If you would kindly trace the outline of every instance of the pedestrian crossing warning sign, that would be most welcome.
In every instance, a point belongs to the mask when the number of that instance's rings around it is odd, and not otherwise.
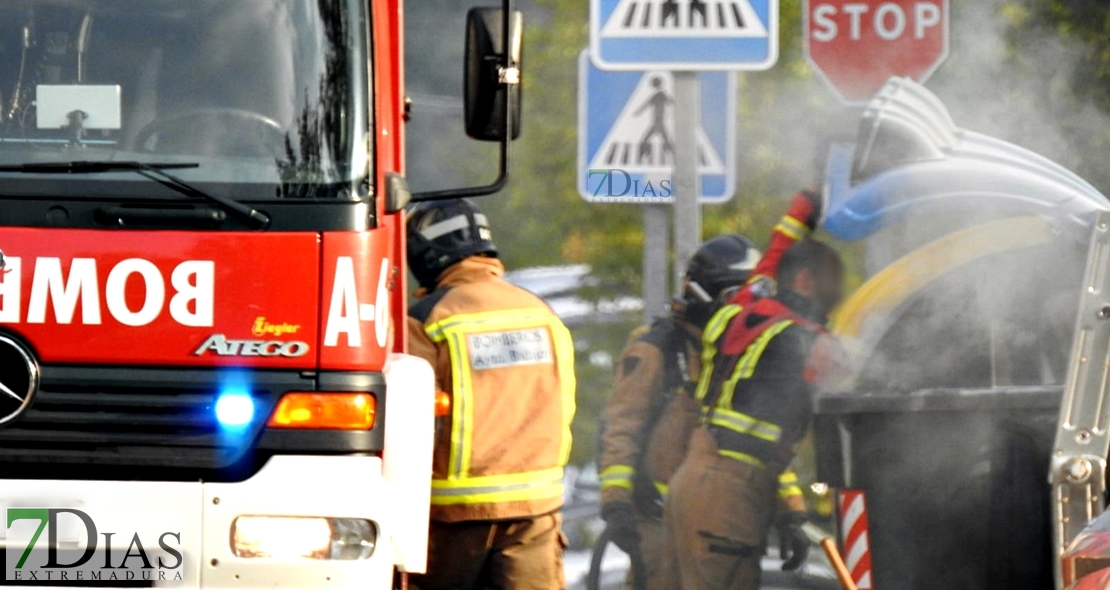
[[[669,173],[674,164],[674,87],[673,76],[668,72],[648,72],[641,76],[639,82],[589,164],[589,168],[620,168],[626,171],[642,173]],[[726,171],[720,155],[709,141],[704,129],[697,129],[699,170],[703,173],[722,174]]]
[[[778,39],[778,0],[591,0],[591,58],[600,68],[608,70],[760,70],[770,68],[777,61]]]
[[[673,200],[672,170],[675,156],[674,78],[670,72],[660,71],[638,72],[608,72],[597,69],[584,51],[580,57],[578,180],[579,191],[586,200],[604,202],[642,202],[665,203]],[[735,76],[724,71],[699,74],[702,125],[697,131],[698,164],[702,203],[721,203],[732,197],[735,185]]]

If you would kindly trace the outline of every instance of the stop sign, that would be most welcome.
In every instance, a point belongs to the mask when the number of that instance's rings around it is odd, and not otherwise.
[[[948,25],[949,11],[948,0],[806,0],[804,25],[807,55],[811,63],[846,103],[857,103],[867,100],[892,76],[904,76],[922,82],[944,61],[948,53]]]

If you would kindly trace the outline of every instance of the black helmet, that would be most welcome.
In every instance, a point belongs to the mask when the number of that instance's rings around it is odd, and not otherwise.
[[[409,209],[407,220],[407,236],[408,240],[407,259],[410,267],[421,287],[434,290],[438,277],[448,268],[466,257],[481,254],[496,257],[498,250],[492,241],[488,220],[469,199],[454,199],[449,200],[418,203]]]
[[[675,310],[678,317],[700,327],[704,326],[723,302],[725,294],[744,284],[762,256],[750,239],[740,235],[726,234],[712,238],[701,245],[687,264],[683,292],[675,302]]]

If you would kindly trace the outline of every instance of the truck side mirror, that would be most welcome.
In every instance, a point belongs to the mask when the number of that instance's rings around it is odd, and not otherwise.
[[[484,141],[501,141],[506,137],[505,104],[507,100],[512,123],[511,139],[519,138],[521,126],[521,106],[520,69],[522,48],[523,16],[521,11],[512,11],[509,34],[509,61],[505,63],[503,8],[478,7],[468,10],[466,41],[464,91],[466,131],[471,138]]]

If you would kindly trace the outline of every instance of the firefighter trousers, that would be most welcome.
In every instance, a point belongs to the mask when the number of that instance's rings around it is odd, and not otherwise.
[[[716,442],[706,429],[698,428],[692,437],[690,453],[671,481],[665,507],[664,579],[665,587],[677,590],[756,590],[760,587],[761,570],[760,563],[765,551],[767,536],[776,511],[777,473],[718,454]]]
[[[563,552],[566,547],[566,539],[561,530],[562,518],[559,512],[528,519],[499,521],[472,521],[449,523],[433,521],[430,526],[427,574],[410,576],[410,587],[419,590],[559,590],[565,588],[563,565]]]

